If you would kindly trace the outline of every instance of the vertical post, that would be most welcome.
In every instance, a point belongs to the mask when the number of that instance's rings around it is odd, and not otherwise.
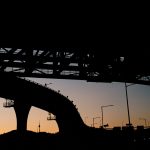
[[[93,128],[94,126],[94,117],[93,119]]]
[[[102,129],[103,127],[103,109],[104,107],[115,106],[113,105],[104,105],[106,106],[101,106],[102,118]]]
[[[129,106],[128,99],[127,86],[126,82],[125,81],[125,85],[126,97],[127,106],[128,118],[128,125],[130,126],[131,125],[130,118]]]
[[[96,119],[101,117],[93,117],[93,128],[95,124],[95,119]]]
[[[145,120],[144,118],[145,124],[145,128],[147,125],[146,118]]]
[[[101,106],[102,118],[102,129],[103,127],[103,106]]]
[[[40,120],[39,123],[39,127],[38,125],[39,129],[39,134],[40,132]]]

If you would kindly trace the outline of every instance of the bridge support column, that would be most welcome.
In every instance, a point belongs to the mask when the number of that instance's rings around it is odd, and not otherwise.
[[[20,133],[22,133],[26,131],[27,127],[27,120],[28,116],[31,106],[29,105],[18,102],[15,101],[14,105],[14,109],[16,114],[17,126],[17,131]]]

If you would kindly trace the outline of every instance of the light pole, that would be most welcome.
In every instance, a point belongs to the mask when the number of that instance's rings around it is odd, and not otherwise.
[[[104,107],[115,106],[113,105],[104,105],[106,106],[101,106],[102,118],[102,129],[103,127],[103,109]]]
[[[145,118],[139,118],[140,120],[144,120],[145,123],[145,127],[147,127],[147,119]]]
[[[136,83],[134,83],[127,85],[125,81],[125,85],[126,97],[127,106],[128,118],[128,124],[126,125],[131,126],[132,125],[130,119],[129,105],[128,100],[128,96],[127,87],[135,84]]]
[[[101,117],[93,117],[93,128],[95,123],[94,120]]]

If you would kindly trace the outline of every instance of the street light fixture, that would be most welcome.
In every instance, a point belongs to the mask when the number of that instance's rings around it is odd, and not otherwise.
[[[104,105],[106,106],[101,106],[102,118],[102,129],[104,125],[103,124],[103,108],[106,107],[115,106],[113,105]]]
[[[93,117],[93,128],[95,123],[94,120],[101,117]]]
[[[140,120],[144,120],[145,123],[145,127],[147,127],[147,119],[145,118],[139,118]]]
[[[125,81],[125,85],[126,97],[127,106],[128,118],[128,124],[126,125],[131,126],[132,125],[130,119],[129,105],[128,100],[128,96],[127,87],[135,84],[136,83],[132,83],[128,85],[127,85]]]

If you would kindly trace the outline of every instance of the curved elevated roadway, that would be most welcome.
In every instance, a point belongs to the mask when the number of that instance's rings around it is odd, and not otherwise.
[[[31,107],[32,106],[34,106],[52,113],[56,116],[56,120],[59,128],[59,132],[61,133],[65,133],[72,134],[72,132],[76,133],[86,126],[83,122],[83,121],[75,105],[68,98],[57,92],[53,90],[36,83],[23,79],[5,74],[1,73],[3,74],[0,74],[0,97],[8,99],[14,100],[14,108],[16,113],[17,123],[17,127],[21,130],[26,130],[27,120],[28,114]]]

